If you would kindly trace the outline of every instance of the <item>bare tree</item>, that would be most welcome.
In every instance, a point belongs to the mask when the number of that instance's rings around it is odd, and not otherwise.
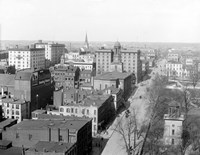
[[[190,75],[189,73],[190,79],[191,80],[194,90],[200,78],[197,67],[195,66],[197,65],[193,65],[190,71]]]
[[[131,155],[131,154],[135,155],[138,154],[139,147],[142,141],[142,139],[143,127],[140,127],[140,125],[138,121],[137,114],[136,110],[133,107],[131,110],[127,110],[125,114],[122,118],[123,119],[118,119],[116,125],[113,130],[121,135],[122,140],[123,139],[125,146],[127,154],[127,155]]]

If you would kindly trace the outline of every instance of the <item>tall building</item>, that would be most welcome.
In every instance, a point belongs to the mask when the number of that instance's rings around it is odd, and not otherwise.
[[[66,49],[65,50],[65,46],[64,44],[52,43],[43,43],[42,40],[39,40],[38,43],[33,44],[35,45],[35,48],[44,48],[45,50],[45,58],[46,60],[50,60],[51,61],[51,65],[53,65],[59,63],[60,61],[61,56],[64,54]]]
[[[89,46],[87,34],[86,32],[85,41],[85,45],[86,49],[89,49]]]
[[[136,80],[137,84],[140,80],[141,82],[142,74],[142,64],[140,58],[140,50],[130,49],[122,49],[122,48],[119,42],[116,42],[114,46],[114,49],[101,49],[96,51],[96,66],[97,74],[102,74],[102,73],[115,71],[124,72],[134,73],[136,77]]]
[[[48,69],[42,69],[38,70],[30,69],[24,69],[26,70],[21,70],[17,72],[15,77],[14,84],[14,98],[25,100],[30,102],[30,112],[31,112],[36,109],[45,108],[47,104],[51,102],[51,98],[53,95],[53,85],[51,82],[51,75]]]
[[[8,60],[9,58],[8,64],[10,65],[14,65],[17,70],[19,70],[29,68],[38,68],[36,69],[44,68],[45,66],[45,49],[43,48],[29,48],[28,46],[23,48],[19,48],[17,45],[16,47],[8,50]]]

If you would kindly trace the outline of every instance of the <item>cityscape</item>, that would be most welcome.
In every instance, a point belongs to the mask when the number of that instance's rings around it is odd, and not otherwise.
[[[0,155],[200,155],[200,38],[199,23],[200,12],[198,7],[200,4],[198,0],[191,1],[187,0],[183,1],[179,0],[160,1],[144,0],[140,1],[104,0],[67,1],[61,0],[57,2],[53,0],[46,1],[0,0]]]

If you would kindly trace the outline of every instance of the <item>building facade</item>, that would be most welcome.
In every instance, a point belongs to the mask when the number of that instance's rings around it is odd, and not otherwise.
[[[134,73],[136,77],[136,82],[137,82],[141,81],[142,75],[142,64],[140,58],[140,50],[130,49],[124,49],[122,48],[120,43],[118,42],[116,42],[113,49],[100,49],[96,51],[96,66],[97,74],[102,74],[106,72],[110,72],[114,71]]]
[[[165,146],[166,145],[180,145],[182,141],[181,136],[182,138],[182,132],[184,117],[181,113],[179,104],[175,101],[172,101],[169,105],[168,112],[169,113],[164,115],[165,126],[163,138]]]
[[[17,119],[17,121],[18,123],[22,121],[23,119],[27,119],[29,118],[30,110],[30,102],[28,102],[24,100],[12,98],[4,98],[6,99],[2,99],[2,106],[3,114],[4,118]]]
[[[37,109],[44,108],[46,107],[46,105],[51,103],[51,98],[53,95],[53,91],[54,89],[53,84],[51,81],[51,75],[48,69],[41,69],[37,70],[31,69],[24,69],[26,70],[21,70],[17,72],[15,76],[14,87],[14,98],[24,100],[28,102],[30,102],[30,112],[31,112]]]
[[[15,47],[17,48],[9,49],[8,52],[8,62],[9,66],[13,66],[14,65],[17,70],[19,70],[29,68],[35,68],[39,69],[41,68],[45,68],[45,49],[43,48],[32,48],[26,47],[22,48],[18,48],[18,46]]]
[[[64,44],[54,43],[43,43],[42,40],[39,40],[38,43],[33,44],[35,45],[35,48],[44,48],[45,50],[45,59],[50,60],[52,66],[53,65],[54,65],[60,62],[60,59],[61,57],[65,52],[66,51],[65,46]]]
[[[70,66],[66,66],[60,65],[56,67],[54,67],[53,76],[53,77],[55,84],[55,89],[58,89],[62,87],[65,88],[78,88],[79,86],[79,79],[80,69],[78,67]]]
[[[71,100],[66,100],[61,103],[62,101],[59,103],[63,105],[61,107],[60,105],[58,111],[56,110],[47,111],[47,114],[58,115],[68,116],[87,117],[92,118],[92,133],[94,137],[98,132],[105,128],[110,119],[114,116],[115,112],[114,100],[112,96],[110,95],[104,94],[106,95],[100,94],[93,94],[86,97],[82,96],[85,98],[81,101],[77,102],[71,102]],[[59,102],[58,99],[57,102]],[[55,104],[58,105],[58,103]]]

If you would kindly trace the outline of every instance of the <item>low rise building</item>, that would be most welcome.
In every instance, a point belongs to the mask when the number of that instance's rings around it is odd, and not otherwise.
[[[123,72],[124,73],[113,71],[115,72],[107,72],[103,74],[99,75],[94,78],[94,89],[97,90],[102,90],[107,88],[110,87],[114,86],[116,88],[120,88],[122,89],[124,93],[124,97],[125,99],[128,98],[135,83],[135,77],[133,73],[129,73]]]
[[[32,147],[25,151],[25,155],[39,155],[37,154],[42,155],[78,155],[77,152],[76,144],[72,143],[55,142],[48,142],[44,141],[40,141]]]
[[[92,124],[91,119],[80,120],[76,119],[71,119],[63,120],[65,119],[61,120],[26,120],[19,123],[11,127],[4,132],[3,133],[3,139],[6,140],[12,141],[12,145],[18,147],[24,146],[24,148],[29,148],[33,147],[40,141],[50,142],[71,143],[75,144],[77,149],[77,153],[78,155],[83,154],[83,155],[87,154],[91,151],[92,145],[92,135],[91,130]]]
[[[3,114],[4,118],[13,119],[17,119],[19,124],[23,119],[28,119],[30,114],[30,102],[24,101],[26,100],[11,98],[4,98],[6,99],[2,99],[2,106]]]
[[[179,103],[175,101],[173,101],[169,103],[169,105],[168,114],[166,114],[164,115],[165,127],[163,138],[165,146],[166,145],[180,145],[182,142],[182,138],[181,140],[183,127],[184,116],[185,115],[181,114],[180,107]]]
[[[177,61],[178,62],[180,58],[180,57],[179,53],[171,49],[170,48],[168,55],[167,56],[167,60],[170,61]]]
[[[56,110],[47,111],[47,115],[48,114],[60,115],[69,116],[86,117],[93,118],[92,125],[92,131],[93,135],[95,135],[100,131],[105,128],[110,119],[114,116],[115,112],[115,107],[113,97],[110,95],[103,95],[102,93],[100,94],[93,94],[88,96],[81,101],[77,102],[72,102],[74,103],[67,101],[63,102],[62,106],[59,106],[59,110],[58,111]],[[62,103],[62,101],[59,102]]]
[[[168,61],[166,64],[166,71],[168,76],[172,76],[181,77],[183,76],[183,67],[182,63],[175,61]]]

